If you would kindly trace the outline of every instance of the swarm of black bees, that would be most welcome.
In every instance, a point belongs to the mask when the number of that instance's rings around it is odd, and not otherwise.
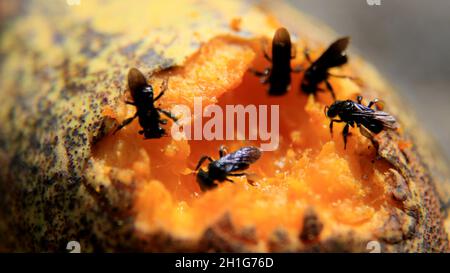
[[[262,72],[250,69],[251,72],[260,77],[263,84],[269,84],[268,94],[272,96],[277,96],[285,94],[290,88],[291,79],[290,72],[297,73],[304,72],[300,86],[300,90],[306,94],[311,94],[315,95],[321,91],[329,91],[334,101],[332,105],[326,107],[325,115],[331,119],[330,126],[330,132],[332,135],[333,123],[346,123],[342,133],[344,141],[344,149],[346,149],[347,139],[349,132],[349,126],[353,127],[357,125],[364,136],[371,138],[371,133],[377,134],[384,130],[396,130],[398,127],[396,120],[392,115],[382,111],[377,107],[378,99],[371,102],[366,106],[362,104],[362,97],[358,96],[356,102],[351,100],[336,100],[334,89],[328,79],[331,77],[342,78],[346,78],[357,81],[357,79],[353,77],[345,75],[336,75],[329,72],[331,68],[342,66],[348,62],[348,57],[346,51],[350,41],[349,37],[339,38],[328,47],[320,56],[317,60],[312,60],[307,49],[304,50],[304,56],[309,65],[306,68],[301,66],[292,68],[290,62],[295,56],[289,33],[285,28],[280,28],[276,32],[272,40],[272,54],[271,58],[264,50],[264,55],[267,60],[272,63],[272,67],[267,68]],[[320,87],[321,83],[325,84],[325,90]],[[375,105],[376,109],[372,108]]]
[[[335,102],[325,108],[325,116],[331,120],[329,126],[331,135],[333,131],[333,123],[346,123],[342,132],[345,150],[350,127],[358,127],[363,135],[370,138],[384,130],[395,130],[399,127],[396,119],[391,115],[382,111],[377,99],[373,100],[366,107],[362,102],[362,97],[358,96],[356,101],[350,100],[336,100],[334,89],[329,81],[329,77],[357,79],[346,75],[336,75],[329,72],[331,68],[342,66],[348,62],[348,57],[346,51],[350,41],[349,37],[340,38],[334,42],[315,60],[310,57],[309,50],[305,49],[303,53],[308,66],[291,67],[291,61],[296,55],[296,47],[292,45],[290,34],[285,28],[280,28],[275,32],[272,42],[272,51],[270,56],[263,48],[264,58],[271,63],[271,66],[262,71],[252,69],[248,70],[259,77],[262,84],[268,84],[268,96],[281,96],[287,93],[291,84],[291,73],[304,73],[299,88],[302,93],[315,95],[319,92],[328,91]],[[166,131],[162,126],[167,124],[167,119],[162,119],[161,114],[177,123],[177,119],[171,112],[155,106],[155,102],[163,96],[168,86],[168,79],[164,80],[160,89],[160,93],[155,97],[152,85],[148,83],[144,75],[137,68],[131,68],[128,75],[128,85],[133,101],[125,101],[136,108],[136,113],[131,117],[126,119],[115,129],[114,134],[137,118],[142,129],[138,132],[146,139],[160,138],[166,135]],[[203,192],[217,187],[216,182],[233,181],[230,177],[247,176],[243,171],[247,169],[261,157],[261,149],[252,146],[243,147],[231,153],[227,153],[226,148],[222,145],[219,150],[219,159],[215,160],[206,155],[200,158],[195,169],[197,182]],[[201,168],[205,161],[210,161],[206,171]],[[250,185],[252,181],[247,177]]]

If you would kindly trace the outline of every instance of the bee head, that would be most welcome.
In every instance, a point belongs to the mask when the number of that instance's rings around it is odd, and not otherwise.
[[[209,172],[206,172],[201,169],[199,169],[196,176],[197,180],[198,183],[202,191],[205,191],[210,190],[216,187],[218,186],[213,182],[215,181],[211,179],[208,173]]]
[[[339,113],[339,101],[335,101],[332,105],[328,107],[327,105],[325,108],[326,116],[330,118],[332,118],[336,117]]]
[[[290,35],[286,28],[279,28],[276,32],[274,36],[273,41],[274,45],[278,46],[279,47],[284,47],[291,46],[291,40]]]

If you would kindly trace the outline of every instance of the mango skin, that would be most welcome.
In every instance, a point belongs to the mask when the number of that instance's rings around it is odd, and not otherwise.
[[[180,66],[205,42],[216,36],[231,36],[246,39],[271,36],[274,29],[272,21],[276,18],[303,39],[325,44],[335,36],[326,28],[283,3],[274,4],[264,1],[259,5],[243,1],[174,1],[106,1],[82,1],[81,6],[69,6],[64,2],[33,1],[18,9],[19,14],[6,25],[0,41],[0,123],[0,251],[66,251],[66,244],[73,239],[79,241],[84,251],[258,251],[257,244],[252,244],[252,235],[237,234],[226,214],[197,241],[184,240],[163,231],[145,236],[136,233],[131,208],[135,193],[133,185],[126,185],[119,182],[103,187],[99,178],[87,170],[91,165],[91,147],[111,129],[111,121],[101,113],[105,106],[114,108],[126,87],[126,75],[130,67],[137,67],[147,74],[170,67]],[[373,68],[357,57],[350,68],[364,80],[366,87],[364,96],[382,97],[389,104],[389,111],[398,117],[405,130],[400,133],[381,134],[373,141],[378,147],[380,156],[391,163],[396,173],[409,184],[410,195],[399,211],[393,211],[391,221],[386,223],[377,238],[385,242],[383,251],[400,252],[440,252],[448,250],[448,234],[450,219],[447,215],[450,194],[448,163],[439,153],[432,140],[420,127],[393,90]],[[285,240],[282,230],[273,235],[271,251],[365,251],[366,243],[373,235],[362,238],[349,234],[337,234],[333,239],[310,245]],[[237,17],[245,18],[239,32],[229,27],[229,22]],[[414,146],[400,150],[397,140],[410,139]],[[266,16],[269,9],[274,17]],[[131,16],[124,16],[124,9]]]

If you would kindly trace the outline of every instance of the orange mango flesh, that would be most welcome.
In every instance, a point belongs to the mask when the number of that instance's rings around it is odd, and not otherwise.
[[[281,228],[296,237],[302,229],[304,210],[313,206],[324,226],[321,236],[322,240],[336,231],[354,230],[367,234],[375,231],[385,219],[389,208],[395,205],[391,200],[388,187],[384,181],[389,166],[383,161],[376,159],[376,153],[369,140],[362,136],[357,129],[352,129],[345,151],[341,134],[342,125],[336,124],[333,137],[329,131],[329,121],[324,114],[324,107],[333,101],[328,93],[320,93],[316,98],[307,96],[298,90],[302,74],[293,74],[291,89],[286,95],[279,97],[268,97],[267,86],[260,84],[259,79],[246,71],[251,67],[261,69],[269,65],[260,54],[261,50],[256,41],[241,41],[223,37],[213,39],[205,45],[180,68],[160,73],[149,79],[158,93],[161,80],[169,76],[169,88],[161,100],[161,108],[169,109],[174,104],[185,104],[192,108],[194,96],[202,96],[204,106],[215,103],[225,109],[225,105],[280,105],[280,145],[276,151],[264,152],[261,158],[247,170],[255,176],[256,186],[249,185],[245,178],[233,178],[235,184],[224,182],[216,190],[201,192],[192,171],[202,155],[209,155],[218,160],[218,149],[223,143],[231,151],[250,145],[260,146],[260,141],[219,141],[193,140],[175,141],[170,136],[157,139],[144,140],[138,133],[140,129],[137,119],[114,135],[108,135],[94,147],[93,156],[97,165],[105,169],[113,169],[122,174],[121,179],[135,181],[138,188],[134,208],[136,215],[136,228],[145,234],[163,229],[177,237],[194,239],[199,238],[207,227],[213,224],[228,211],[236,228],[255,227],[258,238],[265,242],[276,228]],[[353,98],[361,90],[352,81],[345,79],[330,79],[338,98]],[[105,113],[120,122],[134,114],[134,107],[122,103],[115,109],[106,109]],[[337,74],[352,73],[345,67],[336,70]],[[297,56],[293,64],[305,63],[302,56]],[[324,48],[312,51],[313,57],[317,57]],[[170,135],[171,123],[165,126]]]

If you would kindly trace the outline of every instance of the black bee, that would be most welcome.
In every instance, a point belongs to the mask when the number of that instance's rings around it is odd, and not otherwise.
[[[139,131],[139,134],[144,135],[144,139],[159,138],[166,135],[165,129],[160,126],[167,124],[167,120],[161,118],[160,113],[177,122],[177,119],[168,111],[154,106],[155,102],[162,97],[167,89],[167,80],[164,80],[161,86],[161,92],[154,99],[154,94],[153,87],[147,83],[145,76],[136,68],[131,68],[128,74],[128,83],[132,98],[133,98],[133,102],[126,101],[126,103],[135,106],[137,110],[134,116],[124,120],[120,126],[114,131],[114,134],[125,126],[131,123],[135,118],[139,117],[139,123],[143,129]]]
[[[289,32],[284,28],[279,28],[275,33],[272,42],[272,57],[269,56],[265,50],[264,53],[264,57],[273,64],[271,68],[267,68],[262,72],[251,69],[250,71],[254,73],[257,76],[261,77],[261,83],[270,85],[268,91],[269,95],[278,96],[285,94],[289,89],[291,81],[291,72],[296,71],[292,69],[290,63],[291,59],[295,58],[295,53],[292,55],[292,46]]]
[[[328,80],[330,76],[341,78],[346,78],[355,79],[351,77],[340,75],[333,75],[327,71],[331,68],[341,66],[348,62],[348,58],[345,50],[349,44],[350,38],[349,37],[345,37],[339,39],[330,45],[326,51],[314,62],[311,59],[307,49],[304,53],[307,60],[311,65],[306,70],[300,86],[302,91],[307,94],[316,94],[317,91],[323,91],[318,85],[325,82],[327,88],[331,94],[334,100],[336,99],[334,91],[332,86]]]
[[[232,182],[234,181],[228,178],[230,176],[244,176],[248,174],[244,173],[234,173],[237,171],[242,171],[247,169],[249,165],[257,161],[261,155],[261,149],[254,147],[244,147],[230,154],[226,154],[226,150],[222,145],[219,152],[220,159],[214,160],[208,156],[201,157],[195,170],[196,172],[198,169],[197,176],[197,181],[199,184],[202,191],[210,190],[217,187],[214,181],[222,182],[227,181]],[[207,160],[209,160],[208,169],[206,172],[199,168]]]
[[[344,149],[346,148],[347,140],[349,133],[349,126],[354,127],[355,123],[360,129],[362,134],[369,138],[371,137],[370,133],[366,131],[368,130],[376,135],[385,129],[392,130],[398,129],[398,124],[395,118],[386,112],[380,111],[377,109],[372,109],[373,106],[377,105],[378,100],[371,101],[367,106],[362,105],[362,97],[358,95],[357,102],[350,100],[341,101],[339,100],[335,101],[330,107],[326,107],[326,116],[332,119],[330,123],[330,129],[331,135],[333,130],[333,123],[337,122],[338,123],[345,122],[346,124],[343,130],[344,145]],[[337,116],[341,119],[333,119]],[[365,127],[367,130],[363,131]]]

